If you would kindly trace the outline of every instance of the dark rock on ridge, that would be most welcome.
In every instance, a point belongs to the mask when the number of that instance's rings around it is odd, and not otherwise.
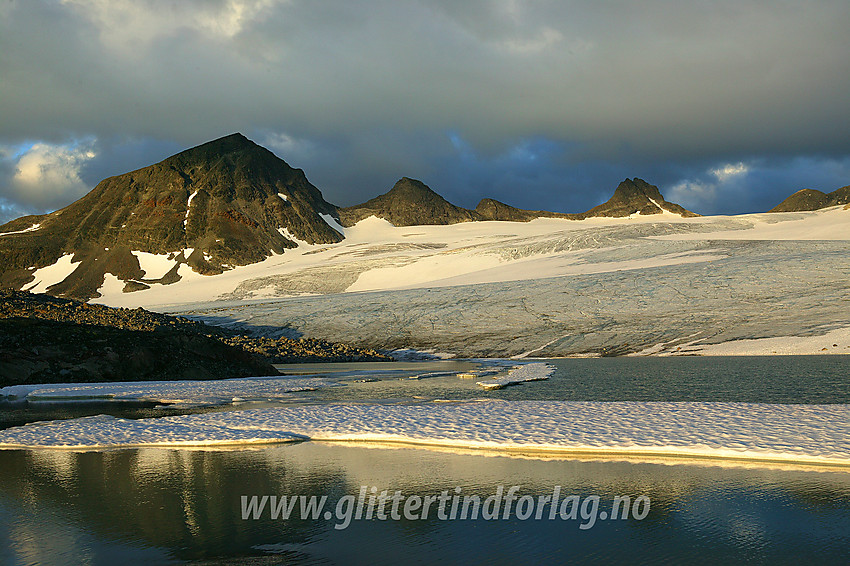
[[[147,332],[58,321],[15,317],[0,320],[0,385],[73,382],[127,381],[202,379],[278,374],[273,367],[242,350],[201,335],[182,332],[178,329],[165,329],[155,332]]]
[[[526,222],[542,217],[568,218],[572,218],[576,215],[541,211],[536,211],[519,209],[493,199],[485,198],[480,201],[474,210],[477,220],[513,221]]]
[[[277,339],[253,338],[197,321],[150,312],[143,309],[119,309],[41,294],[34,294],[18,291],[0,291],[0,386],[33,383],[169,380],[259,376],[279,374],[270,363],[292,363],[325,361],[391,361],[389,357],[372,350],[318,340],[281,338]]]
[[[242,349],[228,345],[204,332],[204,325],[187,320],[151,313],[142,309],[117,309],[48,296],[17,291],[0,291],[0,385],[36,383],[205,379],[259,375],[277,375],[277,371],[269,362]]]
[[[845,205],[845,209],[850,202],[850,186],[845,186],[829,193],[825,193],[815,189],[803,189],[792,194],[775,207],[767,212],[785,212],[812,211],[834,206]]]

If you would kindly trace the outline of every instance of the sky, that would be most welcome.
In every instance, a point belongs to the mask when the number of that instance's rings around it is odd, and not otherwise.
[[[186,148],[238,131],[303,171],[329,202],[347,207],[388,191],[401,176],[419,179],[455,204],[471,208],[488,196],[521,208],[580,213],[606,200],[623,178],[640,177],[658,186],[667,199],[703,214],[734,214],[767,210],[801,187],[831,191],[850,183],[850,1],[630,1],[402,0],[351,2],[347,0],[0,0],[0,221],[59,209],[87,193],[103,178],[150,165]]]

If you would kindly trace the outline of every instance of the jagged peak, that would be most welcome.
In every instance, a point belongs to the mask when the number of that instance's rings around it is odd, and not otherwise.
[[[631,199],[642,196],[660,203],[665,201],[657,186],[651,184],[642,179],[636,177],[632,179],[627,178],[620,183],[614,193],[613,198]]]
[[[664,198],[657,186],[651,184],[638,177],[631,179],[627,178],[620,183],[611,198],[604,203],[584,213],[576,216],[583,218],[598,216],[622,217],[637,214],[647,215],[652,214],[658,214],[666,211],[685,217],[694,217],[699,215],[685,209],[679,205],[668,201]]]

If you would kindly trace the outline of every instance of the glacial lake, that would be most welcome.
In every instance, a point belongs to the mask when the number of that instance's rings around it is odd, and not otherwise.
[[[346,443],[302,442],[261,446],[201,449],[135,448],[84,451],[58,450],[0,450],[0,564],[174,564],[433,564],[606,564],[611,562],[665,564],[799,563],[802,558],[820,564],[845,564],[850,552],[850,469],[838,467],[778,465],[723,461],[581,458]],[[790,404],[850,404],[850,356],[731,357],[548,359],[558,369],[551,379],[489,392],[451,375],[409,380],[409,376],[474,367],[467,360],[398,364],[303,366],[288,369],[340,375],[345,386],[292,394],[287,403],[417,403],[425,401],[473,399],[611,401],[722,401]],[[351,518],[342,529],[345,516],[272,518],[269,509],[243,520],[243,496],[327,497],[327,509],[336,512],[340,501],[373,491],[413,497],[477,497],[482,503],[501,490],[499,518],[442,518],[432,510],[427,518]],[[62,410],[57,419],[106,412],[130,418],[150,416],[151,408],[101,405]],[[542,514],[520,518],[515,499],[512,513],[504,520],[505,493],[515,485],[515,495],[540,504]],[[571,496],[586,505],[575,515],[555,513],[540,502],[557,491],[562,500]],[[609,519],[615,499],[627,498],[633,513]],[[635,501],[643,496],[651,503],[636,513]]]

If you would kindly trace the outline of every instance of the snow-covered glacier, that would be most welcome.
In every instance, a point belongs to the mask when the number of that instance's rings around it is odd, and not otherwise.
[[[395,227],[373,216],[346,230],[343,242],[327,245],[305,245],[262,262],[210,277],[193,274],[172,285],[135,293],[105,292],[100,302],[117,306],[141,306],[238,327],[259,334],[284,334],[349,342],[374,348],[435,350],[462,356],[542,356],[650,354],[850,353],[850,245],[850,211],[838,208],[812,212],[685,218],[670,214],[584,220],[540,219],[530,222],[470,222],[446,226]]]

